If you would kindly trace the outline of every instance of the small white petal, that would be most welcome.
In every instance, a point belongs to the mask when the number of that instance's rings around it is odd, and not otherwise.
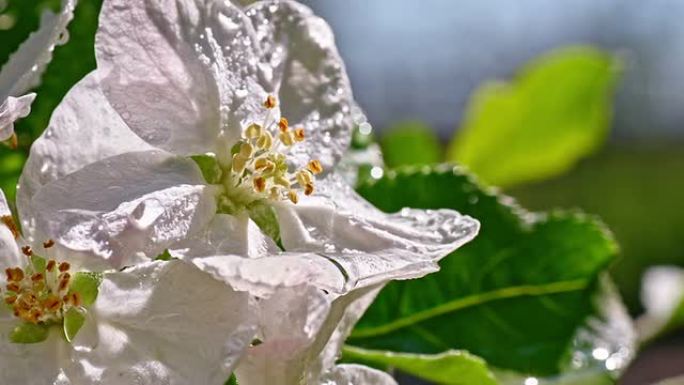
[[[19,247],[11,230],[0,221],[0,274],[3,274],[5,268],[18,266],[22,259],[21,258]],[[0,190],[0,217],[6,216],[10,216],[11,214],[6,198],[2,190]],[[4,276],[0,276],[0,283],[4,281]]]
[[[384,372],[364,366],[351,364],[345,364],[343,365],[338,365],[322,380],[321,385],[355,385],[359,384],[388,385],[397,385],[397,382],[388,374]]]
[[[296,205],[285,203],[276,205],[279,219],[283,245],[287,251],[316,252],[331,258],[341,265],[357,286],[364,286],[396,279],[416,278],[437,270],[437,262],[473,238],[479,230],[479,223],[474,219],[451,210],[424,210],[404,209],[401,213],[391,214],[382,213],[359,196],[338,175],[330,175],[317,183],[318,190],[313,196],[303,199]]]
[[[62,0],[60,13],[56,14],[50,11],[45,11],[42,16],[39,30],[32,33],[29,37],[10,58],[8,62],[3,66],[0,75],[0,104],[9,96],[15,96],[23,94],[37,85],[44,70],[52,58],[52,53],[56,45],[64,42],[67,33],[67,26],[73,17],[73,13],[77,0]]]
[[[44,185],[72,173],[93,162],[126,152],[149,150],[153,149],[130,131],[103,95],[98,82],[97,72],[92,72],[74,86],[67,94],[52,114],[49,125],[42,135],[33,143],[30,154],[21,176],[17,196],[17,205],[25,235],[31,241],[33,237],[34,217],[30,203],[34,194]]]
[[[222,283],[212,279],[191,265],[181,261],[159,262],[140,265],[128,270],[106,274],[101,285],[97,301],[91,309],[94,322],[90,323],[89,330],[81,330],[74,342],[76,366],[67,372],[75,383],[97,383],[105,385],[135,384],[200,385],[214,385],[223,384],[253,338],[255,330],[247,294],[234,291]]]
[[[353,123],[351,110],[354,103],[350,83],[342,60],[336,48],[333,33],[326,22],[313,14],[310,9],[293,1],[269,1],[259,1],[246,8],[245,12],[251,19],[256,31],[261,54],[262,81],[266,89],[275,91],[281,104],[281,113],[290,120],[292,126],[305,128],[307,140],[292,148],[291,153],[297,166],[302,167],[311,159],[318,159],[325,169],[332,169],[349,145]]]
[[[0,141],[4,141],[10,139],[14,134],[14,123],[19,119],[27,116],[30,112],[30,107],[36,95],[35,93],[31,93],[17,98],[9,96],[4,102],[0,103]]]
[[[214,255],[238,255],[249,258],[257,258],[277,254],[280,250],[273,240],[262,232],[255,223],[245,215],[236,215],[216,214],[209,225],[204,229],[193,236],[172,246],[174,256],[187,260]]]
[[[146,151],[118,155],[89,165],[76,172],[44,186],[35,194],[31,202],[36,218],[36,237],[55,240],[59,247],[70,251],[66,257],[90,269],[102,268],[105,262],[112,267],[120,268],[150,258],[154,258],[172,244],[204,228],[215,214],[215,190],[210,186],[205,185],[200,171],[193,161],[159,151]]]

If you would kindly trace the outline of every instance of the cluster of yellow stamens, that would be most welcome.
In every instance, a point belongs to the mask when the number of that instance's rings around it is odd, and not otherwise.
[[[23,253],[30,259],[26,269],[18,267],[6,269],[5,273],[7,278],[6,291],[4,295],[4,301],[13,311],[14,315],[23,321],[34,324],[45,323],[61,322],[66,312],[73,307],[80,307],[82,302],[79,293],[69,291],[71,282],[70,265],[66,262],[59,263],[54,260],[47,260],[42,270],[32,261],[33,253],[29,246],[22,248]],[[42,245],[47,249],[54,245],[54,241],[48,241]]]
[[[287,119],[283,117],[276,121],[271,119],[270,110],[276,107],[276,101],[273,96],[269,96],[263,104],[269,111],[263,124],[252,123],[244,129],[241,142],[234,148],[232,159],[230,181],[236,186],[249,186],[251,191],[262,197],[277,200],[289,200],[294,203],[298,202],[300,189],[306,195],[311,195],[314,191],[314,176],[323,171],[321,164],[318,160],[311,160],[305,167],[294,172],[289,172],[285,151],[298,143],[305,141],[306,136],[303,128],[291,128]],[[274,138],[273,132],[277,133]]]

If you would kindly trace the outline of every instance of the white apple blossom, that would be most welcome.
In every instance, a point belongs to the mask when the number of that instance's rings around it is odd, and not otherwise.
[[[0,383],[34,385],[101,384],[105,385],[138,384],[160,384],[179,385],[194,384],[223,385],[254,335],[254,324],[247,294],[234,291],[218,281],[211,279],[192,265],[181,261],[165,261],[148,262],[120,271],[107,271],[97,278],[91,273],[86,273],[92,286],[90,292],[77,290],[80,275],[68,263],[42,259],[29,248],[22,249],[26,256],[20,255],[18,242],[15,238],[4,196],[0,190],[0,214],[4,218],[0,228],[0,266],[2,270],[0,297],[10,307],[0,306]],[[44,255],[50,255],[53,246],[51,242],[35,246]],[[70,329],[77,320],[83,320],[82,325]],[[46,264],[41,268],[36,265],[36,258]]]
[[[16,140],[14,133],[14,122],[21,118],[25,117],[29,114],[31,105],[36,96],[36,93],[26,93],[37,85],[44,70],[52,58],[52,53],[56,45],[65,43],[68,38],[67,26],[73,17],[73,13],[77,0],[62,0],[60,12],[56,14],[47,10],[43,13],[39,29],[31,34],[28,38],[10,58],[0,72],[0,141],[11,140]]]
[[[96,42],[98,68],[73,88],[55,111],[46,132],[34,145],[20,182],[18,208],[29,239],[54,239],[60,249],[67,250],[76,265],[96,269],[145,263],[168,249],[172,255],[191,262],[237,290],[249,291],[257,299],[258,343],[254,343],[236,371],[241,385],[319,383],[380,374],[333,367],[343,340],[384,283],[392,279],[417,278],[438,269],[437,261],[474,237],[480,227],[475,220],[450,210],[405,210],[396,214],[383,214],[356,194],[333,169],[349,145],[354,101],[346,74],[328,25],[307,8],[292,1],[263,1],[241,9],[225,1],[201,0],[105,0]]]

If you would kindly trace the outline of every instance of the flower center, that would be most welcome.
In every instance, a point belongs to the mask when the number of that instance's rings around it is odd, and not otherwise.
[[[283,117],[278,120],[273,119],[271,112],[276,107],[276,99],[270,95],[262,105],[269,111],[261,124],[253,122],[243,130],[241,140],[231,149],[232,159],[223,175],[224,195],[219,203],[222,211],[233,213],[255,201],[263,199],[278,200],[288,200],[296,204],[299,200],[299,194],[311,195],[314,191],[314,176],[324,171],[318,159],[309,161],[306,167],[291,171],[287,161],[287,154],[292,147],[306,140],[304,128],[291,128],[287,119]]]
[[[30,247],[25,247],[21,250],[31,261],[24,270],[19,267],[9,268],[5,271],[7,280],[6,291],[3,295],[5,303],[10,306],[15,316],[25,322],[34,324],[43,323],[54,323],[62,321],[66,312],[74,307],[79,308],[82,303],[80,294],[76,292],[70,292],[70,286],[72,279],[69,263],[65,262],[60,263],[54,260],[47,260],[34,256]],[[46,249],[55,244],[51,240],[44,244]]]

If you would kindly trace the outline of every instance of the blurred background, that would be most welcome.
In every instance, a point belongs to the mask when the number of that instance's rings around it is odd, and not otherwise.
[[[615,234],[622,249],[620,261],[612,267],[612,273],[631,312],[636,315],[642,311],[639,295],[641,277],[647,266],[659,264],[684,265],[684,33],[684,2],[673,0],[569,0],[564,2],[489,0],[478,1],[410,0],[309,0],[308,4],[331,23],[349,72],[356,98],[368,116],[389,163],[402,163],[403,159],[388,159],[402,136],[415,142],[436,140],[445,150],[465,124],[467,112],[474,93],[486,82],[497,80],[509,81],[529,62],[550,51],[577,44],[594,46],[617,58],[621,72],[610,95],[613,115],[606,123],[609,130],[606,139],[563,171],[545,177],[504,186],[504,191],[520,200],[522,205],[533,210],[577,207],[601,217]],[[681,372],[684,359],[682,336],[669,336],[634,365],[639,369],[624,381],[629,384],[646,383],[655,376]],[[554,92],[554,82],[562,84],[564,73],[549,78],[548,89],[536,96],[543,99]],[[425,128],[434,132],[434,137],[418,133]],[[420,151],[409,146],[403,152]],[[504,165],[508,159],[492,159]],[[652,360],[658,365],[644,365]]]
[[[639,294],[642,274],[650,265],[684,265],[684,81],[684,0],[568,0],[561,2],[542,0],[491,0],[469,1],[429,0],[304,0],[331,24],[350,76],[357,101],[367,115],[370,125],[361,126],[361,133],[378,141],[388,166],[453,161],[465,164],[486,183],[495,185],[533,211],[576,207],[601,217],[615,234],[621,247],[621,257],[611,272],[632,315],[643,312]],[[100,1],[80,0],[69,43],[55,52],[55,57],[39,90],[33,113],[16,126],[23,152],[10,152],[0,146],[0,186],[11,195],[31,140],[40,133],[61,96],[95,65],[92,48]],[[8,57],[38,24],[44,7],[59,8],[59,0],[23,1],[0,0],[0,64],[5,63]],[[643,384],[684,372],[684,335],[673,333],[648,348],[625,378],[623,384]],[[538,137],[561,138],[564,145],[553,147],[544,142],[520,151],[539,151],[539,156],[524,164],[500,149],[519,146],[513,139],[526,130]],[[478,143],[474,131],[484,132],[495,145]]]

